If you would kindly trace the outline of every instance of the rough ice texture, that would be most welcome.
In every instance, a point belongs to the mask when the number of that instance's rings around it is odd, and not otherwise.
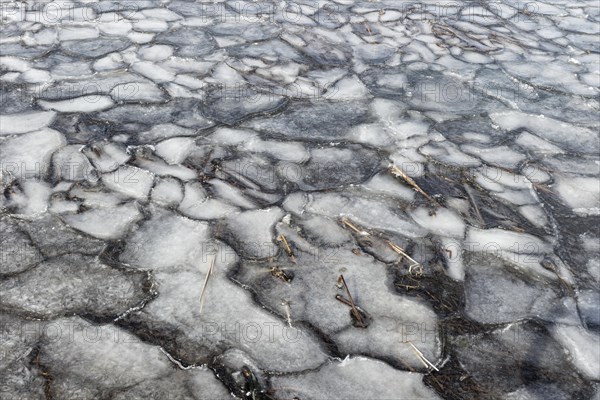
[[[43,111],[45,112],[26,113],[20,114],[0,115],[0,124],[1,128],[0,135],[20,134],[37,130],[46,127],[54,120],[56,113],[49,111]]]
[[[32,242],[27,233],[20,228],[17,221],[11,218],[4,218],[0,220],[0,237],[2,240],[1,255],[2,253],[2,263],[0,269],[0,273],[5,274],[17,273],[25,270],[42,260],[43,256],[39,250]]]
[[[249,295],[226,278],[227,272],[238,258],[232,249],[209,239],[208,224],[168,214],[165,214],[146,223],[127,240],[127,246],[121,258],[123,262],[156,271],[154,275],[159,285],[159,298],[147,306],[139,316],[133,318],[159,332],[175,330],[182,347],[174,350],[187,363],[199,363],[219,351],[233,347],[238,347],[249,353],[263,368],[281,371],[294,371],[317,367],[324,359],[324,355],[310,333],[294,330],[287,331],[288,327],[272,315],[249,303]],[[211,264],[216,270],[208,281],[203,307],[198,304]],[[279,360],[275,365],[269,363]],[[171,347],[173,343],[164,345]]]
[[[141,219],[141,215],[135,205],[131,204],[124,204],[126,205],[103,209],[94,209],[77,214],[67,215],[63,216],[63,220],[72,227],[95,237],[102,239],[118,239],[126,233],[130,225]]]
[[[147,276],[143,273],[136,273],[107,266],[90,257],[77,255],[65,255],[42,262],[32,269],[0,282],[0,308],[38,318],[48,318],[75,313],[83,315],[93,315],[99,318],[119,315],[138,305],[143,301],[149,298]]]
[[[273,378],[273,386],[276,394],[281,398],[294,397],[312,399],[317,399],[323,396],[333,399],[362,399],[368,397],[380,399],[396,399],[399,395],[408,399],[437,399],[435,392],[423,385],[422,378],[420,374],[395,370],[383,363],[372,359],[361,357],[355,357],[325,365],[319,370],[298,376],[290,377],[285,376]],[[388,383],[385,385],[379,385],[380,379]]]
[[[144,0],[135,2],[3,2],[0,36],[0,397],[12,399],[247,399],[429,398],[576,399],[598,398],[598,359],[600,258],[599,155],[598,7],[590,2],[407,2],[395,0],[247,1]]]

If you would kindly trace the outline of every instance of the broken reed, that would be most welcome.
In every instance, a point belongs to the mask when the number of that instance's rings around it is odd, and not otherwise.
[[[387,239],[386,238],[385,242],[390,248],[398,254],[405,258],[410,262],[409,269],[409,273],[418,277],[422,275],[424,269],[423,265],[418,262],[411,257],[403,248]],[[343,217],[341,220],[342,225],[350,229],[356,233],[362,236],[371,236],[370,233],[362,229],[352,222],[346,217]]]
[[[354,302],[351,294],[344,278],[341,274],[338,279],[338,285],[342,284],[348,296],[348,301],[350,304],[352,311],[353,314],[355,318],[361,327],[365,328],[366,326],[363,319]],[[336,295],[336,299],[341,300],[337,298],[337,296]]]
[[[388,168],[391,174],[402,179],[416,191],[433,203],[437,206],[441,207],[441,205],[432,197],[423,190],[412,178],[407,175],[399,168],[393,165]]]
[[[277,241],[282,242],[284,246],[286,252],[288,256],[295,265],[296,261],[296,258],[289,243],[286,238],[283,234],[281,234],[277,237]]]
[[[205,294],[206,292],[208,282],[214,271],[214,267],[216,258],[216,254],[211,257],[210,265],[208,270],[201,290],[200,299],[200,309],[199,313],[201,316],[203,307]]]

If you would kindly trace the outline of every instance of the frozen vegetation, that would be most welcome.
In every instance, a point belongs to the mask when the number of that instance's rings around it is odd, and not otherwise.
[[[260,0],[0,1],[0,399],[110,400],[239,399],[251,400],[446,399],[600,399],[600,40],[600,8],[597,1],[543,1]]]

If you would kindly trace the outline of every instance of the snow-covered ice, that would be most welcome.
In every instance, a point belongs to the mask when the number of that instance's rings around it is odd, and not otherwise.
[[[600,7],[592,1],[403,2],[396,0],[237,0],[45,1],[1,1],[0,11],[0,399],[197,399],[287,400],[292,399],[600,399],[600,77]]]

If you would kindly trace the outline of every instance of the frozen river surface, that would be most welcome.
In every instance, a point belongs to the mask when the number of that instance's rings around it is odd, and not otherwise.
[[[98,400],[251,399],[347,400],[352,399],[600,399],[600,256],[599,160],[600,12],[597,1],[560,1],[403,2],[399,0],[193,1],[1,1],[0,6],[0,210],[0,399]]]

